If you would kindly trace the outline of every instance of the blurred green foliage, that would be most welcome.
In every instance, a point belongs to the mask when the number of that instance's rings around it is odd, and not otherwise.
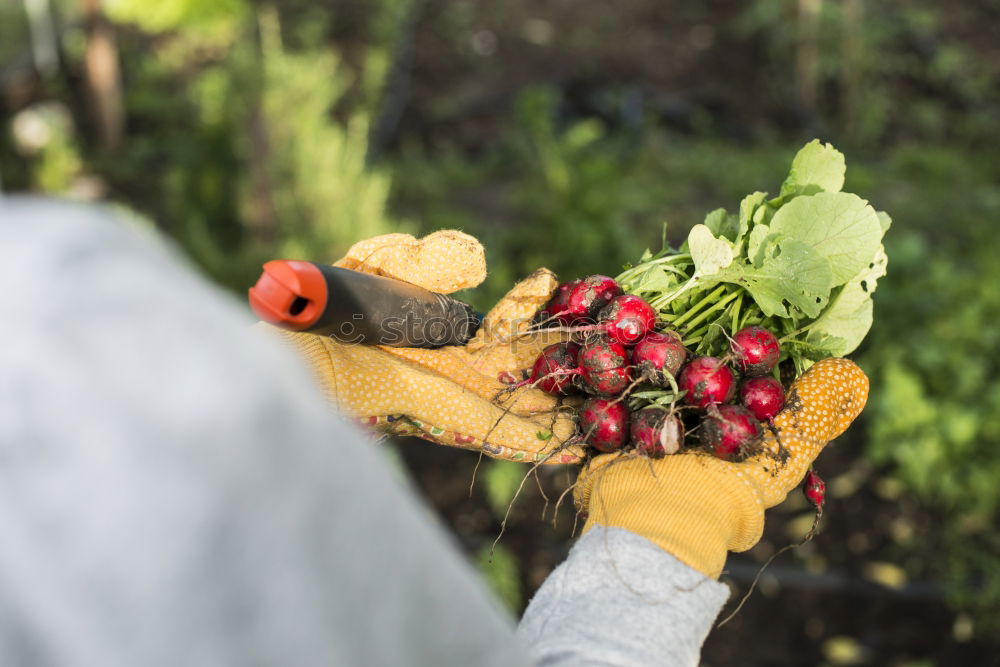
[[[995,381],[1000,367],[1000,333],[995,324],[1000,318],[1000,243],[988,222],[1000,219],[1000,165],[990,152],[910,149],[901,151],[880,170],[891,178],[889,206],[907,221],[890,234],[891,277],[876,300],[876,325],[871,334],[861,362],[871,375],[873,389],[868,412],[868,454],[875,463],[892,465],[896,475],[940,518],[940,531],[927,546],[945,546],[933,559],[935,569],[946,575],[955,601],[979,612],[985,626],[1000,629],[1000,564],[996,558],[1000,550],[1000,447],[1000,385]]]
[[[12,126],[19,139],[19,147],[25,158],[26,172],[25,176],[34,187],[45,192],[63,192],[71,188],[75,178],[79,175],[83,165],[72,116],[64,106],[55,102],[42,102],[21,111],[15,118]]]
[[[342,250],[355,241],[389,231],[406,231],[406,225],[390,219],[385,209],[390,180],[383,170],[369,168],[366,164],[369,119],[364,110],[350,112],[343,123],[334,122],[330,114],[347,85],[346,75],[334,53],[328,51],[292,53],[282,47],[277,12],[271,11],[262,15],[260,23],[263,72],[262,113],[269,144],[269,159],[263,168],[270,183],[271,199],[276,218],[282,226],[276,251],[282,256],[317,257],[322,261],[333,262]]]
[[[119,34],[126,114],[131,128],[129,140],[112,156],[86,144],[63,122],[47,142],[23,162],[27,169],[12,180],[42,191],[72,193],[79,178],[93,172],[105,180],[114,197],[140,211],[178,241],[214,279],[237,290],[252,281],[262,262],[277,255],[331,262],[358,239],[390,231],[407,231],[408,225],[387,213],[389,178],[385,169],[366,165],[372,101],[362,95],[348,96],[353,87],[377,92],[386,57],[376,57],[384,48],[372,47],[363,68],[348,68],[335,50],[321,44],[305,49],[288,46],[311,39],[301,26],[285,26],[273,5],[253,8],[238,0],[215,5],[177,0],[159,3],[150,11],[144,3],[120,0],[108,4],[109,16],[130,26]],[[82,45],[71,48],[82,59]]]
[[[209,26],[231,24],[233,20],[245,16],[248,10],[247,3],[242,0],[218,0],[208,3],[197,0],[172,0],[150,3],[143,0],[106,0],[103,4],[104,9],[110,18],[116,22],[135,25],[149,33],[158,33],[183,29],[192,29],[201,30]]]
[[[2,3],[0,7],[0,63],[13,63],[20,57],[24,57],[30,47],[27,17],[22,8],[13,3]]]
[[[497,598],[513,614],[517,614],[524,606],[523,594],[521,590],[520,573],[517,559],[512,552],[500,544],[493,547],[487,545],[480,550],[476,557],[476,563],[486,582]]]
[[[470,297],[482,308],[495,301],[516,281],[542,265],[567,278],[598,272],[616,275],[626,263],[636,261],[646,247],[660,248],[665,222],[672,240],[683,239],[688,229],[722,201],[737,204],[744,194],[782,180],[791,157],[769,145],[742,146],[711,137],[688,138],[652,130],[639,135],[609,132],[597,119],[585,119],[558,129],[554,91],[540,88],[523,92],[516,104],[518,122],[509,135],[495,142],[492,152],[470,158],[446,148],[441,155],[430,156],[423,150],[409,145],[393,162],[393,206],[397,211],[422,222],[424,228],[459,227],[477,235],[486,247],[491,272],[484,286]]]
[[[861,0],[834,2],[797,3],[793,0],[754,0],[734,19],[733,28],[740,35],[761,40],[773,62],[787,62],[790,68],[799,65],[796,50],[802,47],[798,10],[805,4],[816,7],[816,74],[822,105],[805,113],[815,113],[814,126],[840,129],[845,139],[864,145],[914,141],[974,143],[994,132],[996,108],[1000,103],[1000,89],[996,84],[996,59],[983,52],[994,39],[976,30],[974,23],[995,20],[982,14],[982,9],[972,2],[951,13],[933,2],[869,2]],[[775,78],[773,87],[790,101],[796,96],[794,76]],[[952,31],[966,38],[950,39],[944,36]]]
[[[501,520],[506,517],[510,506],[514,501],[518,491],[525,479],[527,469],[524,465],[513,462],[497,460],[490,460],[483,463],[483,488],[490,507],[496,517]]]

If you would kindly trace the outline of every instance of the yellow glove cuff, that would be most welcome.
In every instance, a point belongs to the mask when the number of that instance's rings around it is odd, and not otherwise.
[[[589,513],[583,530],[584,534],[596,525],[619,527],[645,537],[693,568],[714,579],[721,574],[728,551],[744,551],[760,540],[764,523],[764,509],[759,496],[748,483],[734,483],[734,470],[725,468],[725,463],[710,456],[679,455],[653,462],[643,458],[617,458],[587,473],[594,477],[590,484]]]

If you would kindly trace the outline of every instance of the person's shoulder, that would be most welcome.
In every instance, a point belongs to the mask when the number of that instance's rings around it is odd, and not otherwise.
[[[100,244],[112,242],[116,239],[158,245],[160,241],[155,225],[149,220],[129,209],[108,203],[79,201],[61,198],[28,194],[0,195],[0,233],[5,239],[5,243],[25,245],[44,243],[47,248],[59,247]]]

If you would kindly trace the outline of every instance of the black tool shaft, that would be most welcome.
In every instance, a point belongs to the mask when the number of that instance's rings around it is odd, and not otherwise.
[[[433,292],[412,284],[388,278],[320,264],[316,264],[324,276],[327,287],[327,301],[325,310],[307,332],[331,336],[342,343],[430,348],[448,345],[463,345],[475,334],[481,323],[481,317],[468,305],[448,296]]]

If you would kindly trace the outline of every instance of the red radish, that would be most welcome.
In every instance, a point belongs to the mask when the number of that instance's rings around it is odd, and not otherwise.
[[[777,364],[781,353],[779,342],[773,333],[761,326],[750,326],[742,329],[735,334],[731,343],[731,347],[734,354],[737,368],[747,376],[761,376],[770,373]]]
[[[574,281],[563,283],[557,288],[550,302],[542,311],[544,319],[548,320],[552,318],[556,318],[561,322],[565,324],[571,323],[573,318],[568,311],[569,297],[572,290],[576,285],[580,283],[579,279]]]
[[[579,352],[578,356],[584,387],[590,393],[602,396],[614,396],[619,394],[630,384],[630,370],[627,350],[621,344],[601,335],[593,338],[583,345]]]
[[[598,319],[605,324],[608,335],[615,340],[625,345],[634,345],[648,332],[654,329],[656,321],[656,314],[652,307],[644,300],[637,296],[626,294],[614,297],[600,312]]]
[[[631,353],[631,360],[637,377],[643,377],[656,386],[668,386],[668,376],[676,376],[685,361],[687,353],[681,342],[676,336],[654,332],[650,332],[637,343]]]
[[[744,407],[736,405],[721,405],[710,409],[701,426],[702,430],[701,439],[720,458],[731,461],[740,459],[748,447],[760,440],[763,433],[761,426],[752,413]]]
[[[807,499],[813,505],[818,515],[822,514],[825,498],[825,483],[821,478],[814,470],[810,469],[806,475],[803,487],[803,492]]]
[[[690,405],[700,408],[705,408],[712,403],[725,403],[732,399],[736,388],[734,373],[720,359],[713,357],[697,357],[687,364],[681,372],[678,384],[680,389],[687,392],[684,397],[684,401]]]
[[[751,377],[742,384],[739,394],[740,403],[749,409],[759,421],[766,421],[773,419],[780,411],[784,405],[785,399],[783,387],[779,381],[772,376]]]
[[[584,437],[589,445],[602,452],[612,452],[618,450],[624,445],[628,431],[629,412],[624,403],[602,398],[589,398],[583,404],[580,411],[580,424]]]
[[[529,381],[548,394],[566,394],[572,386],[572,378],[580,373],[577,360],[579,345],[571,342],[563,342],[548,346],[542,352],[534,363]]]
[[[591,275],[577,282],[569,291],[566,302],[566,311],[571,321],[576,321],[589,319],[593,320],[601,310],[615,297],[622,294],[622,289],[612,278],[602,275]]]
[[[638,453],[643,454],[651,458],[660,458],[666,455],[673,454],[679,450],[683,443],[684,432],[682,422],[667,409],[657,406],[642,409],[632,415],[630,426],[631,441]]]

